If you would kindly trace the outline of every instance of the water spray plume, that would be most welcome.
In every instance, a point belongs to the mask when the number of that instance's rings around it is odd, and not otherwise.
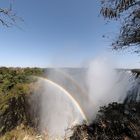
[[[87,86],[85,82],[85,76],[86,69],[77,69],[69,68],[71,69],[61,68],[62,69],[56,68],[52,68],[50,69],[46,69],[46,73],[47,79],[48,79],[56,83],[60,86],[62,87],[70,93],[72,97],[76,100],[82,109],[84,113],[85,115],[86,113],[86,118],[88,119],[88,123],[90,121],[89,112],[92,112],[88,109],[89,103],[89,98],[87,90]],[[94,108],[94,103],[92,103],[92,108]]]
[[[120,71],[120,72],[116,70],[116,67],[115,62],[108,58],[109,57],[98,57],[89,63],[87,74],[87,82],[89,98],[90,99],[89,104],[93,102],[95,103],[94,110],[92,114],[91,112],[91,119],[94,120],[98,111],[101,106],[104,106],[112,102],[119,102],[119,103],[123,102],[125,98],[127,95],[129,89],[131,89],[130,74],[126,73],[128,72]]]
[[[56,71],[57,71],[65,76],[65,78],[66,78],[72,82],[76,87],[79,91],[81,93],[83,94],[81,95],[85,95],[86,93],[84,89],[80,87],[80,86],[70,75],[65,72],[64,72],[61,70],[57,69]]]
[[[73,97],[72,95],[71,97],[71,94],[61,86],[50,80],[46,78],[42,77],[36,77],[35,75],[36,78],[40,80],[44,80],[48,83],[56,87],[62,91],[62,93],[64,93],[72,102],[80,113],[84,121],[88,124],[88,121],[86,116],[78,103]]]

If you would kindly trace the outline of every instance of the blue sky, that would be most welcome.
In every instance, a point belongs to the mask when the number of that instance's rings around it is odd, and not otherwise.
[[[127,52],[116,53],[111,51],[110,46],[112,40],[115,36],[120,26],[116,23],[111,23],[106,26],[104,19],[99,15],[100,5],[99,0],[35,0],[12,0],[13,7],[17,14],[23,18],[25,22],[20,22],[16,23],[22,28],[12,27],[13,28],[0,27],[0,66],[7,66],[36,67],[34,66],[43,67],[75,67],[80,66],[90,60],[95,58],[99,55],[104,54],[110,55],[117,61],[119,67],[140,67],[139,58],[136,54],[132,54]],[[0,5],[2,7],[9,5],[10,0],[1,0]],[[108,35],[113,38],[108,39],[102,38],[103,34]]]

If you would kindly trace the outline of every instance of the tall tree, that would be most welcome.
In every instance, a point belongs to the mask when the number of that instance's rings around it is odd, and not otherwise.
[[[123,49],[127,48],[131,46],[132,49],[132,46],[135,47],[134,50],[136,53],[140,52],[140,0],[101,0],[101,13],[105,19],[114,20],[121,20],[121,25],[120,32],[118,36],[114,42],[112,43],[113,49],[117,50],[119,49]]]

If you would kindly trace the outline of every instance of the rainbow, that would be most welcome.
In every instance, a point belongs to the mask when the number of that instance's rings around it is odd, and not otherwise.
[[[86,121],[87,124],[88,122],[88,120],[82,109],[79,104],[68,91],[63,88],[63,87],[56,83],[44,77],[40,77],[34,76],[36,78],[40,80],[42,80],[54,86],[64,93],[72,102],[78,110],[80,113],[84,121]]]

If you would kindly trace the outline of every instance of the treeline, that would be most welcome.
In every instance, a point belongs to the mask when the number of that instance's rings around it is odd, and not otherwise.
[[[43,74],[44,70],[45,69],[37,68],[11,68],[1,67],[0,70],[0,95],[1,93],[5,93],[7,92],[13,88],[18,84],[26,83],[30,83],[31,81],[31,80],[30,76],[34,75],[38,76]]]

